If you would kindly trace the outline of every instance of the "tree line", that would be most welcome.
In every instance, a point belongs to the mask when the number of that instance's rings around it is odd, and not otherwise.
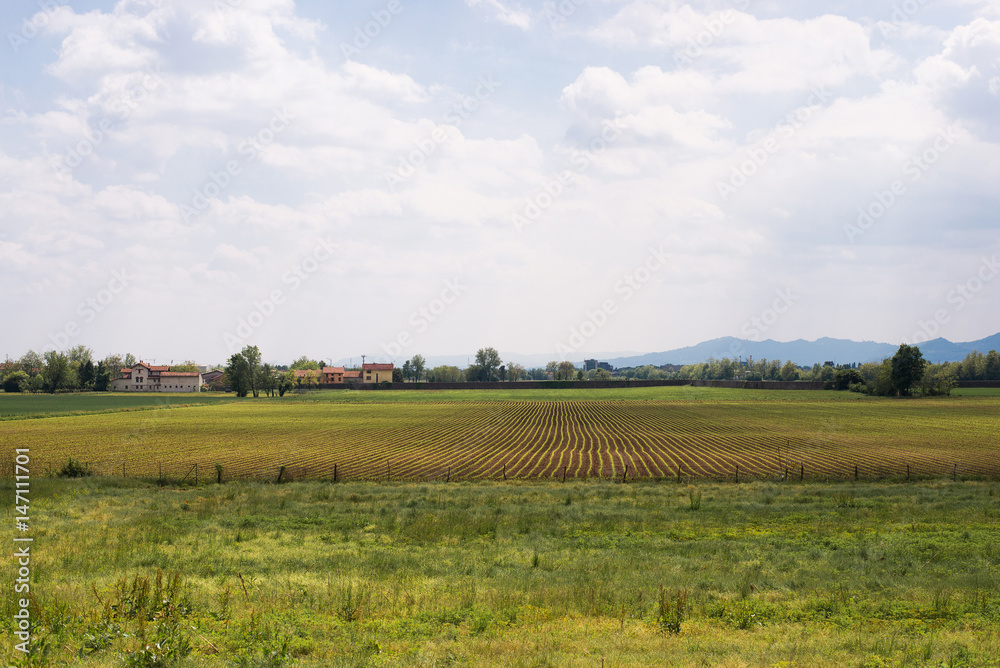
[[[528,369],[515,362],[504,362],[495,347],[480,348],[466,369],[444,364],[428,370],[426,359],[418,353],[394,370],[393,382],[452,382],[546,380],[737,380],[760,381],[823,381],[829,389],[850,390],[880,396],[907,394],[914,390],[922,395],[948,394],[958,381],[1000,381],[1000,354],[994,349],[985,354],[973,350],[961,362],[927,363],[917,347],[903,344],[895,355],[880,362],[838,365],[831,361],[809,367],[800,366],[790,361],[759,359],[752,363],[726,358],[678,367],[649,365],[619,369],[613,374],[605,369],[584,371],[569,361],[550,361],[545,366]],[[123,370],[138,362],[132,353],[110,355],[95,362],[93,349],[80,345],[65,351],[27,352],[18,360],[7,359],[0,368],[0,385],[8,392],[106,391]],[[321,361],[302,356],[287,366],[262,363],[260,350],[255,346],[248,346],[229,358],[224,368],[225,375],[209,384],[207,389],[218,390],[229,388],[240,396],[281,396],[291,389],[316,387],[324,382]],[[900,388],[899,369],[901,356],[910,356],[915,380],[904,389]],[[198,372],[197,366],[190,360],[168,367],[172,371]],[[294,371],[310,371],[299,378]],[[894,362],[897,368],[895,381],[893,374]]]
[[[7,392],[43,392],[54,393],[58,391],[106,391],[110,389],[111,382],[119,377],[123,368],[130,368],[138,362],[132,353],[107,355],[104,359],[95,361],[94,351],[87,346],[79,345],[64,351],[47,351],[40,354],[31,350],[15,360],[8,357],[0,367],[0,386]],[[197,372],[198,368],[193,362],[187,361],[182,364],[168,366],[171,371]]]

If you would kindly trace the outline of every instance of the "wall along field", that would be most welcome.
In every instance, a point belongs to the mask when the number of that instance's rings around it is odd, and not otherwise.
[[[187,473],[205,476],[219,463],[229,478],[276,478],[281,467],[293,479],[333,479],[335,466],[338,480],[436,480],[604,478],[698,478],[729,479],[758,477],[852,478],[873,477],[1000,475],[997,440],[1000,429],[1000,396],[966,396],[904,401],[867,398],[848,393],[721,390],[710,388],[645,388],[633,390],[554,390],[494,392],[324,392],[277,399],[235,400],[215,396],[206,401],[198,395],[171,398],[175,403],[130,404],[131,397],[119,397],[127,411],[112,412],[105,401],[96,413],[4,421],[0,440],[5,452],[30,445],[34,460],[55,469],[72,457],[105,474],[181,477]],[[17,417],[51,414],[43,400],[5,410]],[[0,406],[15,404],[22,398],[0,396]]]

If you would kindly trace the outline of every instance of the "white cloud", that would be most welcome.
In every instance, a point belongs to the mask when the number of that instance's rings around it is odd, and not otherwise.
[[[492,10],[494,19],[504,24],[516,27],[525,30],[529,30],[533,23],[531,14],[519,7],[513,8],[505,4],[499,0],[465,0],[467,5],[471,7],[475,7],[480,6],[487,9]]]

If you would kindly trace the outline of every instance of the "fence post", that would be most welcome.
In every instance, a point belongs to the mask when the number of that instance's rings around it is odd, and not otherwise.
[[[739,483],[739,469],[738,464],[736,464],[735,469],[735,479],[736,483]]]
[[[506,464],[504,464],[502,473],[503,475],[503,480],[505,481],[507,480],[506,471]]]
[[[953,475],[953,480],[957,480],[957,463],[954,464]]]
[[[387,460],[387,484],[390,480],[390,478],[391,472],[390,464]]]
[[[195,466],[195,486],[198,486],[198,464],[196,461]]]
[[[857,465],[855,465],[854,470],[854,479],[857,481],[859,478],[859,470]]]
[[[281,481],[286,468],[285,465],[281,465],[279,470],[279,474],[277,479],[277,483],[280,483]]]
[[[626,463],[625,465],[623,475],[622,483],[624,484],[626,481],[628,469],[628,465]]]
[[[908,463],[906,466],[906,480],[909,481],[910,479],[910,466]]]
[[[334,483],[337,483],[338,479],[337,465],[335,462],[334,467]]]
[[[800,465],[800,482],[804,480],[804,463],[803,463],[801,464]]]
[[[568,467],[564,466],[563,476],[562,478],[562,482],[565,483],[567,475],[567,468]]]
[[[677,481],[679,485],[681,482],[681,469],[680,465],[678,465],[677,472]]]

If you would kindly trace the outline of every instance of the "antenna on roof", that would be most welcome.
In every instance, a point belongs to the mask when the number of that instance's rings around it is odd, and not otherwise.
[[[362,366],[364,366],[366,356],[364,355],[362,355]]]

